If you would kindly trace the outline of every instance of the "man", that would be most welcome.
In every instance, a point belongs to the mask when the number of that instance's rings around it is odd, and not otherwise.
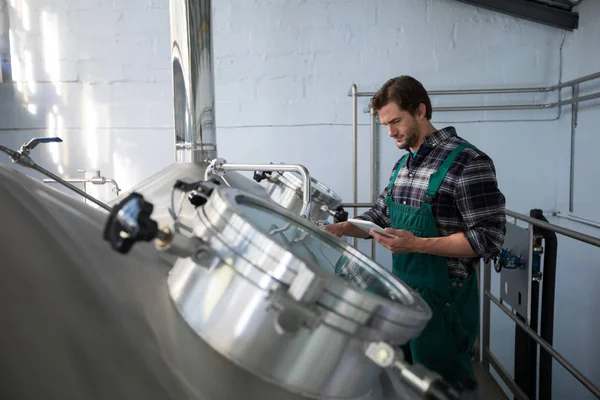
[[[371,106],[378,115],[381,123],[388,127],[389,135],[400,149],[409,151],[394,166],[388,187],[381,193],[373,207],[358,218],[370,221],[382,227],[395,237],[388,238],[372,230],[369,235],[393,253],[392,272],[419,293],[432,308],[433,317],[421,334],[404,348],[408,359],[434,370],[450,383],[473,380],[474,376],[471,360],[473,347],[479,328],[479,297],[475,268],[481,258],[488,259],[498,255],[504,240],[506,219],[505,214],[505,198],[498,188],[493,162],[488,156],[457,135],[453,126],[438,130],[431,124],[432,107],[428,94],[420,82],[410,76],[401,76],[387,81],[372,98]],[[326,226],[326,230],[335,235],[366,238],[370,236],[347,221]]]

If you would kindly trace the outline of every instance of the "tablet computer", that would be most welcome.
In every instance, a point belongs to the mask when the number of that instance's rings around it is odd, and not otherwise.
[[[353,224],[353,225],[370,234],[370,230],[373,230],[378,233],[384,236],[391,238],[395,237],[395,236],[387,232],[379,226],[369,221],[359,219],[355,219],[350,218],[347,221]]]

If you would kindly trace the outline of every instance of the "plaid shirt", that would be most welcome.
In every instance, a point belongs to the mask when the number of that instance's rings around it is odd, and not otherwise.
[[[480,258],[489,259],[498,255],[504,241],[506,220],[505,211],[505,198],[497,186],[494,163],[486,154],[474,148],[465,148],[457,156],[440,187],[432,203],[432,211],[440,236],[447,236],[460,232],[464,233],[478,257],[470,258],[448,258],[449,279],[466,279],[472,274]],[[453,127],[447,127],[426,136],[416,155],[409,154],[408,158],[400,171],[391,191],[392,201],[415,207],[422,207],[430,175],[437,170],[448,155],[456,146],[467,141],[457,136],[456,131]],[[375,206],[358,217],[372,222],[384,228],[390,226],[390,218],[385,198],[390,194],[387,188],[378,196]],[[349,264],[340,271],[346,278],[363,287],[373,280],[368,277],[361,277],[358,271],[354,271]],[[395,165],[390,176],[390,181],[400,162],[400,159]]]

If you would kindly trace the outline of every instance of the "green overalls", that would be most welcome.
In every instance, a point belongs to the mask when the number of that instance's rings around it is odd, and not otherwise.
[[[446,257],[417,253],[406,253],[393,255],[392,272],[421,295],[431,308],[433,313],[432,318],[420,335],[408,343],[404,350],[410,349],[409,359],[415,364],[419,363],[438,373],[449,383],[453,383],[474,377],[471,360],[474,342],[479,331],[479,295],[476,274],[472,274],[467,280],[449,280]],[[450,167],[458,154],[471,144],[461,144],[449,154],[438,170],[430,176],[425,200],[420,208],[413,207],[394,202],[391,196],[386,197],[392,228],[409,231],[420,238],[440,237],[433,215],[431,203]],[[388,187],[390,193],[400,171],[408,156],[408,153],[401,161]]]

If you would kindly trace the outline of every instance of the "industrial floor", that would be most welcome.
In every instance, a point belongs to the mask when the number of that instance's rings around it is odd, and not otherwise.
[[[508,400],[509,398],[493,377],[486,371],[484,367],[479,361],[474,364],[475,373],[481,389],[480,394],[481,398],[485,400]]]

